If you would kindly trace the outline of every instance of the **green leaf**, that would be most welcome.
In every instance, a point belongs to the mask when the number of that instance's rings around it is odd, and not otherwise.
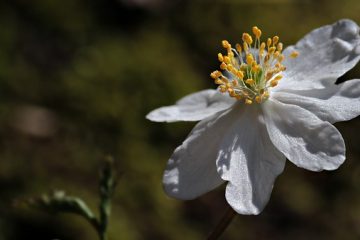
[[[27,200],[25,203],[30,207],[36,208],[50,213],[70,213],[82,216],[98,229],[97,219],[91,210],[87,205],[82,199],[78,197],[70,196],[66,195],[64,191],[59,190],[55,190],[50,194],[45,194],[40,197]]]

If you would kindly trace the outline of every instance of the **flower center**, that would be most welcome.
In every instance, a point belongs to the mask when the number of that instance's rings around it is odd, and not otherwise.
[[[285,71],[286,67],[282,63],[285,57],[282,53],[283,45],[279,40],[278,35],[272,38],[268,38],[266,42],[261,42],[260,38],[262,33],[258,27],[255,26],[251,29],[255,37],[255,43],[250,34],[246,33],[242,35],[243,44],[236,44],[234,49],[227,40],[222,40],[222,45],[227,51],[227,55],[218,54],[218,58],[221,63],[219,68],[228,74],[225,75],[221,72],[217,70],[209,74],[219,86],[218,88],[220,92],[228,92],[230,96],[239,100],[243,99],[246,104],[251,104],[254,102],[261,103],[269,98],[269,89],[276,86],[282,78],[281,72]],[[297,57],[299,53],[295,51],[290,54],[291,59]]]

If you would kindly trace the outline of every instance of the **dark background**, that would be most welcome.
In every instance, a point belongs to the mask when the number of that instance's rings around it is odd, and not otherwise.
[[[216,88],[208,74],[217,68],[217,54],[221,49],[220,40],[227,39],[233,43],[240,41],[242,32],[249,31],[253,25],[260,26],[265,37],[278,34],[285,45],[293,44],[309,31],[325,24],[330,24],[341,18],[350,18],[360,24],[360,4],[358,0],[329,1],[321,0],[264,0],[260,1],[240,0],[205,1],[195,0],[62,0],[1,0],[0,5],[0,240],[27,239],[97,239],[96,234],[82,218],[71,215],[53,216],[33,210],[13,207],[13,200],[42,194],[56,188],[66,190],[69,194],[83,197],[94,210],[98,205],[97,184],[100,161],[104,155],[111,154],[117,159],[117,169],[123,173],[116,192],[109,233],[110,239],[203,239],[222,216],[226,206],[223,187],[192,201],[186,202],[168,198],[162,190],[161,182],[163,169],[174,148],[184,140],[194,123],[159,124],[147,121],[144,116],[154,108],[171,104],[183,95],[206,88]],[[278,178],[269,204],[259,216],[238,216],[221,239],[360,239],[360,118],[336,125],[343,134],[347,147],[347,161],[337,171],[314,173],[297,168],[288,162],[284,173]],[[341,79],[360,78],[360,68],[357,66]]]

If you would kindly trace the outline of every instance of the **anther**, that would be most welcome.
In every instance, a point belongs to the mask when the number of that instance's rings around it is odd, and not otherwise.
[[[221,62],[225,61],[224,60],[224,58],[222,54],[220,53],[218,53],[218,60]]]
[[[242,51],[242,49],[240,44],[238,42],[235,46],[237,51],[238,51],[239,55]]]
[[[224,57],[224,62],[227,64],[231,63],[230,62],[230,58],[227,56]]]
[[[248,105],[252,104],[252,100],[248,99],[245,99],[245,104],[249,104]]]
[[[294,52],[291,52],[290,57],[292,58],[296,58],[299,54],[300,53],[296,51],[292,51]]]
[[[258,39],[259,39],[262,33],[260,29],[256,26],[255,25],[252,29],[253,33],[256,37]]]
[[[242,97],[240,95],[236,95],[235,97],[237,100],[241,100]]]
[[[271,87],[274,87],[278,85],[278,81],[274,79],[274,80],[271,81],[270,84]]]
[[[225,70],[227,68],[227,64],[223,62],[220,64],[220,69]]]
[[[251,36],[247,33],[243,33],[242,38],[242,40],[248,44],[249,45],[251,45],[253,41]]]
[[[274,47],[270,47],[269,50],[269,54],[273,54],[275,52],[276,48]]]
[[[272,42],[271,38],[268,38],[267,41],[267,47],[269,48]]]
[[[254,61],[253,55],[251,54],[247,54],[246,56],[246,60],[247,64],[251,65]]]
[[[229,90],[229,94],[231,97],[235,97],[236,95],[235,91],[232,89],[231,89],[233,91],[230,91],[230,89]]]
[[[282,75],[278,75],[273,79],[277,81],[278,81],[282,79],[283,76]]]
[[[220,84],[224,84],[224,82],[222,80],[218,79],[216,79],[215,82],[215,84],[222,85]]]
[[[211,78],[215,79],[221,76],[221,73],[220,72],[216,70],[217,71],[214,71],[210,74]]]
[[[278,36],[274,36],[272,40],[273,40],[273,45],[276,45],[278,43],[279,39],[279,37]]]
[[[237,77],[241,79],[243,79],[244,75],[242,71],[238,71],[237,73]]]
[[[246,84],[253,85],[254,84],[254,80],[250,78],[245,81]]]
[[[282,54],[280,54],[278,58],[278,61],[281,63],[285,58],[286,57]]]
[[[256,63],[255,60],[253,63],[252,61],[251,67],[253,72],[257,72],[257,71],[259,67]]]
[[[227,49],[230,48],[231,48],[231,46],[227,40],[223,40],[222,42],[222,46]]]
[[[222,85],[220,85],[219,88],[220,92],[225,93],[227,90],[226,86]]]

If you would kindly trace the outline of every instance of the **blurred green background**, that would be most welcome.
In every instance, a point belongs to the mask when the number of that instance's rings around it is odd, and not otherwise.
[[[194,123],[161,124],[147,121],[144,116],[154,108],[171,104],[183,95],[206,88],[216,88],[209,76],[209,72],[217,68],[217,53],[221,50],[220,41],[225,38],[234,43],[240,40],[242,32],[250,30],[253,25],[260,26],[265,36],[279,35],[285,45],[293,44],[305,34],[316,27],[334,22],[341,18],[350,18],[360,24],[360,4],[358,0],[329,1],[323,0],[264,0],[260,1],[236,0],[201,1],[197,0],[65,0],[61,1],[37,0],[1,0],[0,6],[0,240],[32,239],[97,239],[96,234],[82,218],[71,215],[53,216],[33,210],[13,208],[13,200],[41,194],[55,188],[65,190],[72,195],[77,195],[87,200],[93,209],[98,205],[97,184],[100,161],[104,155],[111,154],[117,161],[117,169],[123,173],[116,192],[109,233],[110,239],[203,239],[219,220],[226,207],[223,187],[192,201],[179,201],[168,197],[163,193],[161,183],[163,169],[174,148],[184,140]],[[221,239],[360,239],[360,118],[348,122],[336,124],[344,136],[347,146],[347,162],[336,172],[314,173],[297,168],[288,162],[285,171],[276,182],[271,201],[260,216],[238,216]],[[360,66],[343,76],[342,80],[360,77]]]

